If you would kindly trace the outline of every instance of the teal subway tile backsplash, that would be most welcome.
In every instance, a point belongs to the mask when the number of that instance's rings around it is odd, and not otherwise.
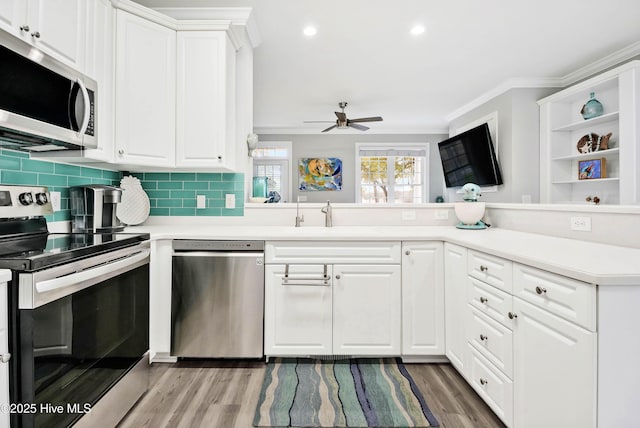
[[[244,175],[240,173],[191,172],[187,173],[171,172],[147,172],[132,174],[140,179],[142,186],[150,197],[151,216],[244,216]],[[122,172],[83,166],[79,166],[41,160],[31,159],[27,153],[4,149],[0,149],[0,184],[38,185],[47,186],[50,191],[57,191],[61,193],[61,210],[47,217],[47,221],[70,221],[69,187],[88,184],[119,185],[122,177]],[[235,195],[236,209],[225,209],[225,196],[230,193]],[[204,195],[206,200],[206,209],[196,209],[196,195]]]
[[[150,216],[244,216],[244,175],[240,173],[184,173],[174,172],[168,173],[146,172],[144,173],[133,173],[141,182],[150,199],[151,208]],[[235,194],[236,208],[232,209],[225,209],[225,198],[228,193]],[[206,200],[206,209],[196,209],[196,195],[204,195]]]

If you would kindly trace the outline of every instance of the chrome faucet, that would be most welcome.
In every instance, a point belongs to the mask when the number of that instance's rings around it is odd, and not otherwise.
[[[332,208],[328,199],[327,201],[327,205],[320,210],[325,214],[325,227],[332,227]]]
[[[304,222],[304,215],[300,215],[299,212],[299,195],[297,198],[296,206],[296,210],[295,227],[301,227],[301,223]]]

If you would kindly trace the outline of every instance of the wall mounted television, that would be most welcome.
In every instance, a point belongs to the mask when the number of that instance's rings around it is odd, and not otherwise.
[[[447,188],[462,186],[467,183],[474,183],[480,186],[489,186],[503,184],[502,176],[489,130],[489,126],[485,123],[479,126],[463,132],[438,143],[438,146]]]

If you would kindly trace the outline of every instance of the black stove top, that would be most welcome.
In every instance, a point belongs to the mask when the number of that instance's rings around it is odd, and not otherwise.
[[[0,242],[0,251],[7,254],[0,255],[0,267],[20,271],[34,271],[77,260],[109,251],[130,246],[149,239],[149,234],[129,233],[99,233],[95,234],[87,233],[45,233],[47,234],[31,235],[28,241],[23,238],[9,242]]]

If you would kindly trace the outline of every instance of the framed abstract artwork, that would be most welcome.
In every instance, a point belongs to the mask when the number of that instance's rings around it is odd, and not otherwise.
[[[579,178],[580,180],[587,179],[595,179],[606,178],[606,158],[601,158],[597,159],[593,159],[581,161],[578,162]]]
[[[342,189],[342,162],[340,158],[328,157],[330,158],[300,158],[298,163],[299,179],[299,184],[298,189],[301,191],[334,191]]]

